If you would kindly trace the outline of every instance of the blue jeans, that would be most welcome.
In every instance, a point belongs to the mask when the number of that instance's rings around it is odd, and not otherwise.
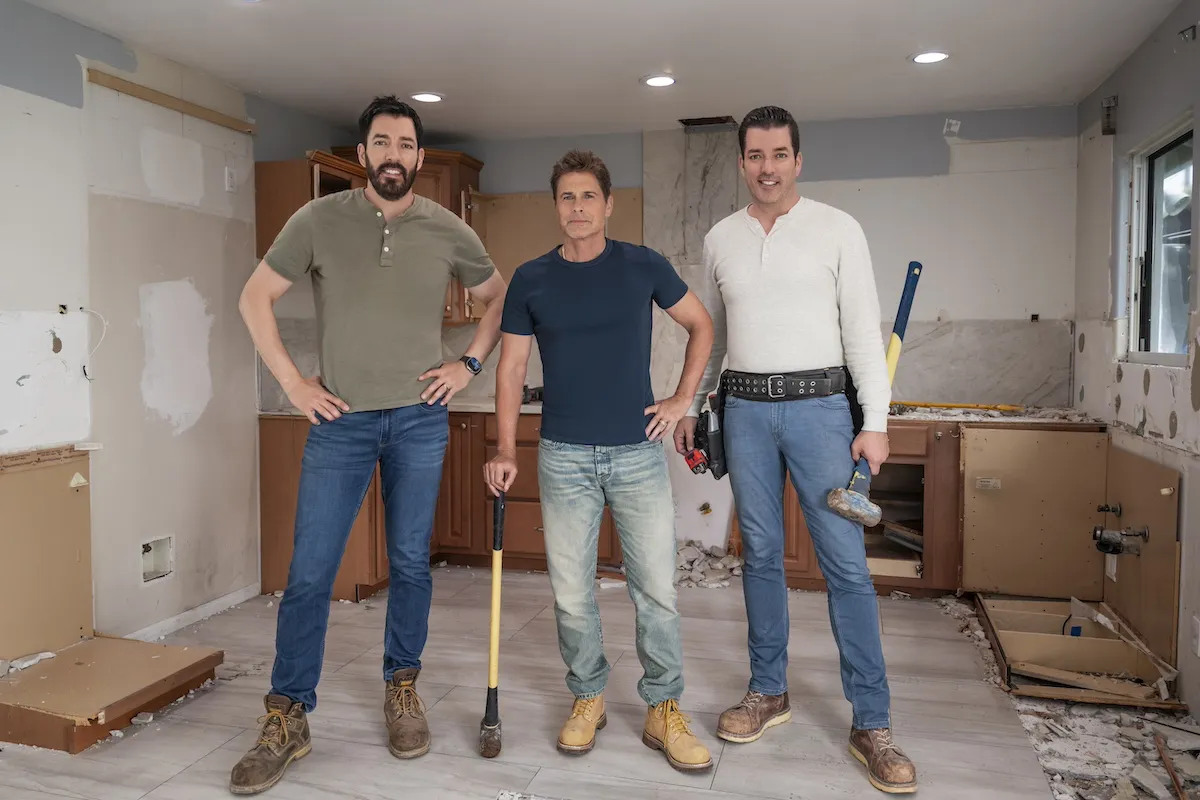
[[[847,485],[855,465],[850,453],[854,432],[847,395],[837,394],[826,397],[768,403],[727,396],[724,415],[724,444],[744,550],[743,585],[749,625],[750,689],[772,696],[786,692],[789,616],[783,559],[784,547],[783,500],[785,473],[791,476],[827,587],[830,622],[840,657],[840,672],[845,697],[852,705],[854,727],[861,729],[890,727],[890,699],[880,635],[878,601],[867,565],[863,527],[842,517],[827,506],[826,497],[831,489]]]
[[[449,431],[447,407],[420,404],[387,410],[349,413],[333,421],[324,420],[310,429],[303,456],[292,557],[287,586],[279,607],[276,636],[276,655],[271,678],[272,692],[302,703],[309,713],[316,707],[316,688],[321,672],[332,591],[350,533],[378,463],[380,468],[390,580],[385,628],[383,671],[385,681],[398,669],[421,667],[420,657],[427,639],[432,590],[430,543]]]
[[[628,590],[635,607],[636,627],[635,647],[644,673],[638,685],[639,696],[650,706],[681,697],[683,688],[680,619],[676,609],[674,508],[665,451],[662,441],[622,446],[588,446],[540,440],[538,470],[547,562],[554,598],[560,652],[567,667],[566,685],[577,698],[593,698],[604,691],[610,671],[603,649],[601,622],[594,594],[599,530],[605,505],[610,507],[623,553]]]

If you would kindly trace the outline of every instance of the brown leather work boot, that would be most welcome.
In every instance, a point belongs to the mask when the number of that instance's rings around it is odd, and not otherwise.
[[[575,700],[569,717],[561,730],[557,743],[557,748],[564,753],[573,754],[587,753],[594,747],[597,731],[605,727],[607,721],[603,696],[592,698]]]
[[[788,722],[791,718],[789,696],[787,692],[777,697],[749,690],[740,703],[722,713],[718,721],[717,735],[724,740],[736,743],[748,743],[758,740],[768,728]]]
[[[890,729],[857,730],[852,728],[849,743],[850,753],[867,767],[869,781],[877,789],[890,794],[913,793],[917,788],[916,769],[912,762],[894,742]]]
[[[648,709],[642,740],[647,746],[663,752],[670,764],[678,770],[685,772],[705,771],[714,765],[708,748],[693,734],[688,725],[689,719],[682,713],[676,700],[669,700]]]
[[[255,745],[232,769],[229,790],[235,794],[256,794],[272,787],[281,779],[286,769],[293,760],[301,758],[311,752],[311,739],[305,711],[301,703],[293,703],[289,698],[275,695],[267,695],[263,701],[268,714],[258,720],[262,725],[259,738]]]
[[[430,735],[424,705],[414,688],[419,671],[414,668],[394,671],[392,679],[386,686],[384,710],[389,737],[388,750],[397,758],[413,758],[426,754],[430,748]]]

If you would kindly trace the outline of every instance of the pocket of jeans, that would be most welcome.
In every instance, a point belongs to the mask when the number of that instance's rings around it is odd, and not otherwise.
[[[443,405],[440,401],[436,402],[432,405],[425,401],[422,401],[417,404],[423,411],[430,413],[448,413],[449,410],[448,405]]]
[[[539,448],[555,452],[561,452],[566,450],[569,446],[568,444],[544,438],[539,438]]]
[[[848,409],[849,405],[848,398],[843,391],[838,393],[829,395],[822,397],[814,398],[814,401],[819,407],[833,410]]]

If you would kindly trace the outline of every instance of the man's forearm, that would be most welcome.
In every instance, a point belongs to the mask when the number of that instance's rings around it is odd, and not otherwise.
[[[478,359],[481,363],[487,360],[495,348],[501,337],[500,328],[503,310],[503,296],[489,304],[477,327],[476,333],[464,354]]]
[[[264,363],[286,392],[303,378],[282,342],[273,308],[273,302],[268,298],[242,296],[239,302],[239,309],[250,334],[252,340]]]
[[[527,364],[519,362],[506,364],[502,361],[497,371],[496,384],[496,409],[498,428],[498,452],[515,455],[517,428],[527,368]]]
[[[700,382],[706,371],[712,350],[714,337],[712,325],[698,326],[691,329],[685,353],[684,366],[675,394],[676,397],[685,398],[691,403],[697,392]]]

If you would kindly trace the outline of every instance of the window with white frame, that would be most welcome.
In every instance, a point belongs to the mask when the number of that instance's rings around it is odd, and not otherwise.
[[[1194,173],[1194,133],[1190,130],[1174,137],[1138,158],[1135,167],[1135,201],[1131,222],[1134,226],[1131,323],[1131,351],[1170,364],[1185,358],[1187,351],[1187,333],[1191,294]]]

